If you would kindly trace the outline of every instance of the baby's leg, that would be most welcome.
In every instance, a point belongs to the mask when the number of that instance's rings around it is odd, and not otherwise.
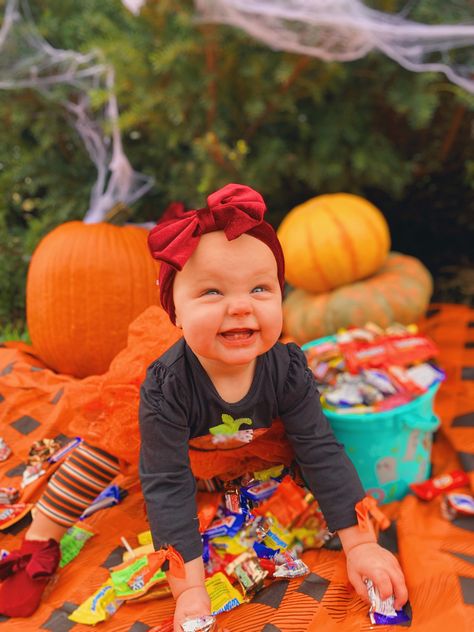
[[[104,451],[86,444],[81,444],[51,478],[43,495],[38,502],[36,508],[37,512],[29,529],[26,534],[26,539],[45,539],[52,538],[59,539],[64,531],[73,524],[103,489],[107,487],[119,472],[118,460]],[[51,522],[56,526],[48,532],[48,526]],[[57,534],[62,526],[63,530],[57,538]]]
[[[102,490],[106,488],[119,472],[118,460],[104,451],[82,443],[60,467],[50,480],[33,513],[33,519],[20,549],[15,551],[0,562],[0,580],[4,580],[0,587],[0,614],[13,617],[28,616],[34,613],[39,605],[44,589],[59,565],[60,557],[59,541],[64,532],[72,525]]]

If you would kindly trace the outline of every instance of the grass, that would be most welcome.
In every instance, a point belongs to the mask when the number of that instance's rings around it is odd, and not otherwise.
[[[31,340],[28,333],[27,329],[22,328],[14,325],[8,322],[5,326],[0,326],[0,342],[15,341],[21,341],[26,343],[31,344]]]

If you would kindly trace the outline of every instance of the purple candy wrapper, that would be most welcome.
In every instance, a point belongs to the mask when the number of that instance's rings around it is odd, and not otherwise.
[[[369,615],[371,623],[378,625],[399,625],[409,622],[411,619],[409,612],[408,602],[402,610],[395,610],[394,605],[394,599],[393,595],[387,599],[383,600],[380,597],[378,591],[371,580],[367,579],[365,581],[367,588],[368,594],[371,604]]]
[[[369,616],[372,623],[380,625],[397,625],[405,623],[410,621],[411,618],[403,609],[396,611],[396,616],[389,616],[374,612],[371,612]]]

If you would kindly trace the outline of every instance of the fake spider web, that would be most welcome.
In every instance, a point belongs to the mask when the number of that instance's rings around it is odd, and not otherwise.
[[[373,50],[378,50],[394,60],[407,70],[419,72],[425,71],[442,72],[453,82],[470,92],[474,92],[474,63],[455,65],[448,57],[451,50],[470,47],[471,54],[474,48],[474,24],[424,24],[409,20],[401,14],[389,14],[369,8],[361,0],[194,0],[201,21],[227,24],[241,28],[253,37],[273,48],[317,57],[326,61],[352,61],[360,58]],[[474,22],[474,10],[471,17]]]
[[[89,206],[83,222],[91,223],[103,221],[114,206],[120,203],[130,205],[144,195],[153,185],[153,178],[134,171],[124,152],[119,127],[118,105],[114,91],[114,71],[112,66],[106,63],[99,50],[87,54],[54,48],[40,35],[34,24],[27,0],[7,0],[3,21],[0,31],[0,89],[15,90],[28,88],[37,90],[47,98],[59,100],[67,110],[97,170],[97,179],[91,190]],[[104,90],[107,96],[106,104],[102,112],[92,112],[89,95],[95,90]]]

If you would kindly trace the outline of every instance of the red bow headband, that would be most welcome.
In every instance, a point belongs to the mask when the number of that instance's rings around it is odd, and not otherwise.
[[[148,244],[152,257],[162,262],[159,277],[161,303],[173,323],[175,322],[175,312],[173,298],[173,284],[176,271],[181,270],[195,250],[202,235],[214,231],[223,230],[229,242],[246,233],[264,242],[272,251],[276,259],[278,278],[283,294],[284,282],[284,258],[280,243],[272,226],[263,219],[266,208],[264,200],[258,192],[247,186],[238,184],[229,184],[207,197],[207,207],[201,209],[185,211],[181,204],[174,204],[169,207],[163,217],[149,233]]]

